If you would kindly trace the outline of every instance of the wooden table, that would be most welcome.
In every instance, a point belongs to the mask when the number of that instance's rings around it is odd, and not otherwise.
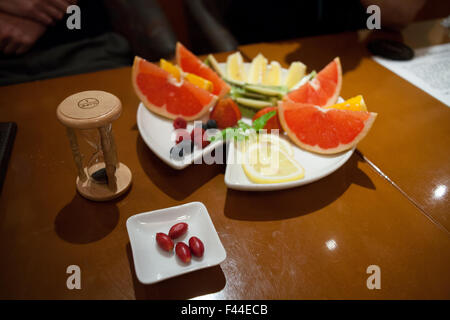
[[[419,148],[410,149],[410,142],[421,134],[446,135],[448,110],[421,91],[361,55],[364,50],[356,33],[303,39],[286,43],[245,46],[239,49],[250,58],[257,50],[284,63],[300,58],[308,65],[317,69],[336,55],[341,55],[345,71],[343,97],[363,93],[372,109],[380,113],[373,130],[346,164],[332,175],[304,187],[277,192],[257,193],[228,190],[224,183],[224,165],[192,166],[182,171],[172,170],[158,159],[145,145],[136,128],[136,111],[139,102],[132,89],[130,67],[4,87],[0,87],[0,121],[16,121],[19,128],[0,201],[0,298],[54,299],[162,299],[166,298],[251,299],[313,299],[450,298],[450,238],[444,222],[433,222],[430,217],[439,220],[439,212],[448,212],[448,203],[424,206],[411,190],[429,190],[431,183],[419,184],[419,178],[448,180],[448,144],[435,142],[435,149],[413,174],[420,176],[409,179],[400,179],[413,165],[395,166],[392,151],[408,124],[414,125],[427,114],[416,104],[418,99],[432,108],[434,123],[422,123],[423,133],[410,128],[410,135],[395,153],[400,157],[417,156]],[[142,285],[136,279],[125,222],[133,214],[171,206],[198,200],[205,204],[227,252],[227,259],[219,266],[194,272],[153,285]],[[123,102],[123,115],[113,126],[120,160],[129,166],[133,173],[133,187],[125,197],[109,203],[93,203],[79,196],[75,188],[75,172],[64,128],[56,121],[55,110],[59,102],[72,93],[90,89],[104,90],[116,94]],[[387,80],[391,86],[402,88],[400,108],[412,103],[414,111],[394,134],[385,128],[392,128],[396,112],[387,112],[397,101],[397,90],[373,92],[380,78]],[[73,264],[79,265],[82,272],[82,290],[68,290],[66,268]],[[381,269],[381,290],[368,290],[366,268],[377,264]],[[401,187],[396,187],[376,171],[363,157],[368,158]],[[223,61],[228,54],[217,54],[217,59]],[[434,150],[431,142],[426,151]]]
[[[398,38],[386,33],[374,34],[367,31],[356,33],[345,33],[338,36],[332,35],[283,42],[274,44],[266,43],[246,46],[239,49],[249,60],[262,51],[267,58],[279,61],[285,66],[296,60],[302,61],[312,70],[319,70],[330,61],[333,56],[340,56],[343,68],[343,86],[341,94],[345,99],[362,93],[370,111],[378,112],[378,118],[369,135],[358,146],[364,157],[380,169],[420,210],[441,227],[450,230],[450,198],[449,194],[450,178],[450,108],[413,85],[375,62],[366,48],[366,42],[375,37]],[[440,44],[450,42],[449,32],[440,24],[440,20],[431,20],[414,24],[406,28],[401,35],[405,43],[415,48]],[[321,43],[327,44],[328,50],[319,50]]]

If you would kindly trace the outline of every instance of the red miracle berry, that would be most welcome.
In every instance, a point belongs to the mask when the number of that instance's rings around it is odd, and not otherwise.
[[[186,233],[188,229],[188,224],[183,222],[184,223],[179,223],[172,226],[169,232],[169,237],[173,239],[174,239],[178,238]]]
[[[181,117],[178,117],[174,120],[173,125],[174,129],[186,129],[187,125],[187,124],[186,120]]]
[[[176,254],[181,261],[185,263],[189,263],[191,259],[191,253],[189,248],[186,244],[182,242],[178,242],[176,245],[175,250]]]
[[[204,246],[202,241],[198,238],[194,236],[189,239],[189,246],[192,254],[197,257],[202,257],[204,252]]]
[[[166,251],[170,252],[173,250],[174,246],[174,244],[171,238],[167,235],[163,233],[157,233],[156,236],[156,240],[160,248],[161,248]]]

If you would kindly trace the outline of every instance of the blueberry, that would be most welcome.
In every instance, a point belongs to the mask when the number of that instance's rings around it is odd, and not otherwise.
[[[202,129],[206,131],[208,128],[208,127],[207,123],[202,123]]]
[[[217,124],[215,120],[211,119],[209,119],[206,124],[208,130],[209,129],[217,129]]]

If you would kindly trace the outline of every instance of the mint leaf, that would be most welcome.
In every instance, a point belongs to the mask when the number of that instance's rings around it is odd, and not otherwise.
[[[230,127],[225,129],[224,129],[219,133],[216,135],[209,138],[210,141],[212,142],[218,140],[227,140],[227,138],[229,139],[236,138],[239,133],[239,129]]]
[[[241,120],[239,120],[238,123],[238,128],[239,128],[245,131],[246,129],[250,129],[252,127]]]
[[[269,119],[276,115],[276,111],[275,110],[265,114],[259,118],[255,120],[251,126],[247,124],[241,120],[238,121],[238,128],[232,128],[230,127],[223,130],[215,136],[209,137],[209,141],[213,142],[220,139],[225,140],[234,139],[240,141],[244,139],[248,139],[249,131],[253,130],[257,132],[262,129],[263,129]]]
[[[269,112],[258,118],[254,120],[252,126],[255,130],[257,132],[262,129],[263,129],[266,124],[272,117],[276,115],[276,111],[274,110],[270,112]]]

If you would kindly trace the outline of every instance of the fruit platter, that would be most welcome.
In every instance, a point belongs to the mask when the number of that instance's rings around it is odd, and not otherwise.
[[[291,188],[313,182],[330,174],[343,165],[351,156],[356,146],[367,134],[378,114],[369,111],[361,94],[348,99],[343,99],[340,95],[342,84],[342,71],[339,57],[335,58],[320,71],[309,71],[301,61],[292,62],[288,69],[282,67],[278,61],[269,61],[260,53],[249,63],[244,62],[240,52],[230,54],[225,63],[218,63],[212,54],[203,61],[178,42],[174,64],[161,58],[159,64],[149,62],[139,57],[135,58],[132,75],[132,82],[136,93],[141,101],[137,113],[137,125],[142,138],[147,145],[160,159],[173,168],[180,170],[190,165],[220,163],[224,162],[220,152],[226,142],[225,182],[229,189],[263,191]]]

